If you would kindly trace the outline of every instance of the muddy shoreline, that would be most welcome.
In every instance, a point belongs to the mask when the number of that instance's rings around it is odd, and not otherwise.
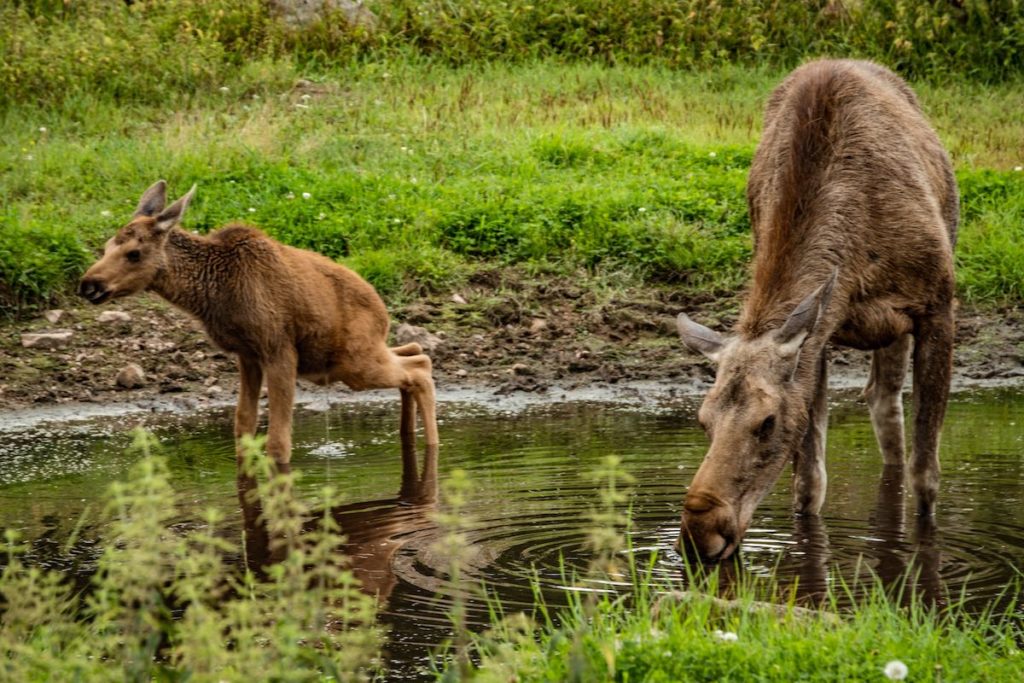
[[[564,279],[535,279],[513,268],[482,272],[466,287],[439,295],[417,297],[392,310],[393,329],[403,322],[423,328],[440,338],[433,356],[440,399],[515,405],[568,400],[626,401],[653,404],[679,396],[699,393],[714,376],[709,363],[683,350],[674,330],[674,315],[683,309],[705,323],[726,329],[734,321],[739,302],[735,297],[693,299],[667,288],[595,287]],[[4,424],[39,419],[68,419],[143,411],[187,411],[233,404],[238,382],[234,359],[213,347],[196,321],[150,294],[95,307],[71,299],[55,324],[41,316],[0,326],[0,419]],[[1016,309],[979,311],[959,310],[953,388],[1024,384],[1024,316]],[[850,392],[864,385],[870,354],[845,349],[831,349],[830,387]],[[298,401],[307,407],[346,401],[387,399],[391,392],[354,393],[339,385],[322,388],[300,381]],[[61,348],[24,348],[21,335],[54,329],[71,330],[71,339]],[[130,389],[117,385],[118,371],[134,363],[144,372],[139,386]],[[101,313],[116,310],[128,315],[102,323]]]

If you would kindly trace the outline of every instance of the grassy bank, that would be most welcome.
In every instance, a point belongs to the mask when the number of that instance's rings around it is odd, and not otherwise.
[[[762,102],[781,75],[780,71],[730,67],[707,72],[680,72],[659,68],[535,63],[517,66],[482,64],[457,68],[405,60],[351,64],[296,80],[268,66],[256,85],[201,95],[173,108],[159,102],[124,106],[84,96],[74,108],[11,107],[0,113],[8,142],[0,152],[0,303],[8,314],[48,303],[67,291],[101,245],[128,216],[143,188],[163,176],[179,194],[196,181],[200,188],[185,225],[203,232],[229,220],[251,221],[287,243],[319,251],[354,266],[393,300],[455,286],[481,265],[521,263],[538,272],[624,271],[636,282],[665,283],[711,296],[734,292],[743,281],[751,247],[744,197],[745,176],[759,132]],[[1024,124],[1006,113],[1022,109],[1024,92],[1014,85],[984,87],[963,83],[919,87],[925,105],[955,159],[962,190],[964,222],[958,252],[961,297],[979,305],[1021,301],[1024,295],[1024,174],[1012,169],[1024,162]]]

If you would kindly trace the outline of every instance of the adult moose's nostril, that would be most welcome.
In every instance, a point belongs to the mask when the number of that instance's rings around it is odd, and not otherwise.
[[[91,279],[86,279],[81,281],[79,288],[79,294],[84,298],[95,304],[100,303],[107,298],[108,291],[103,283],[99,281]]]

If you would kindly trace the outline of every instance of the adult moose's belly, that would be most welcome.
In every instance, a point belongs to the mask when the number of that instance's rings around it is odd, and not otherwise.
[[[913,331],[913,320],[904,307],[893,304],[885,300],[876,300],[869,303],[860,303],[850,306],[845,320],[832,336],[832,342],[862,350],[873,350],[889,346],[902,336]]]

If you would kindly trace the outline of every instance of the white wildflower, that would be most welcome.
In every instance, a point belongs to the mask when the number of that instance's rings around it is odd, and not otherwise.
[[[256,212],[256,208],[252,207],[249,207],[247,212],[254,213]]]
[[[725,642],[734,642],[738,641],[738,636],[736,633],[729,631],[723,631],[716,629],[714,632],[714,637],[720,641]]]
[[[891,680],[904,680],[909,673],[908,668],[901,660],[892,660],[887,663],[884,668],[883,671],[886,677]]]
[[[221,93],[225,93],[229,92],[229,88],[226,86],[222,86],[218,89]]]
[[[714,151],[710,151],[708,156],[711,158],[715,158],[717,155],[718,154]]]
[[[303,192],[302,195],[303,199],[310,199],[312,195],[308,192]]]
[[[399,224],[403,221],[399,218],[395,218],[391,221],[395,224]]]
[[[638,210],[638,212],[643,213],[647,211],[646,207],[639,207]]]
[[[295,196],[293,192],[289,192],[286,196],[286,198],[290,200],[295,198]]]
[[[44,126],[40,126],[38,129],[39,132],[44,134],[47,133],[48,129]]]
[[[253,100],[261,100],[260,95],[256,94],[253,94],[252,97]]]
[[[33,161],[34,159],[34,155],[30,154],[26,154],[24,158],[25,158],[26,161]]]
[[[305,103],[305,101],[309,101],[311,98],[312,97],[308,94],[302,94],[300,99],[302,99]]]
[[[1014,171],[1018,172],[1023,171],[1024,171],[1024,166],[1021,166],[1019,165],[1014,167]]]
[[[108,217],[112,216],[112,211],[108,210],[102,210],[99,214],[103,217]]]
[[[318,220],[323,220],[326,216],[327,215],[323,212],[320,212],[317,217]]]

